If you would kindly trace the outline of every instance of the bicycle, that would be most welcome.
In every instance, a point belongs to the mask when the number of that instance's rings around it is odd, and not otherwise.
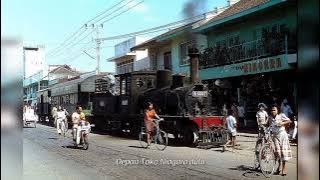
[[[256,169],[256,170],[260,168],[259,155],[259,153],[262,147],[265,143],[267,140],[265,134],[267,131],[267,130],[264,126],[260,126],[262,127],[259,127],[259,131],[257,140],[255,145],[254,162],[254,169]]]
[[[151,122],[153,122],[155,126],[155,134],[151,139],[151,143],[154,143],[157,149],[162,151],[167,147],[168,141],[168,134],[164,131],[160,129],[159,124],[161,121],[165,121],[164,120],[162,117],[161,119],[157,119]],[[149,146],[147,142],[147,134],[145,131],[145,127],[141,127],[141,131],[139,134],[139,139],[141,147],[146,148]]]
[[[266,128],[265,130],[265,134],[264,138],[265,140],[259,152],[259,164],[261,172],[267,177],[270,177],[274,172],[276,168],[277,166],[278,168],[280,164],[276,163],[279,161],[279,158],[275,151],[274,142],[272,138],[272,133],[271,128]]]

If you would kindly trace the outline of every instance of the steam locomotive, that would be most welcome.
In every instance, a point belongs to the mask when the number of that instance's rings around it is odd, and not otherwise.
[[[164,130],[178,139],[182,139],[185,144],[222,144],[226,142],[226,137],[227,133],[223,127],[223,116],[215,116],[211,114],[211,98],[212,94],[207,85],[202,83],[198,79],[198,57],[197,52],[194,53],[189,49],[191,60],[191,79],[190,83],[185,83],[184,76],[180,75],[171,75],[171,71],[167,70],[151,71],[141,71],[122,74],[116,76],[118,87],[118,94],[113,94],[101,85],[100,81],[96,79],[96,91],[93,100],[93,119],[96,126],[103,130],[129,132],[135,135],[139,133],[142,126],[144,126],[143,117],[143,112],[148,102],[152,102],[159,116],[166,120],[159,126]]]

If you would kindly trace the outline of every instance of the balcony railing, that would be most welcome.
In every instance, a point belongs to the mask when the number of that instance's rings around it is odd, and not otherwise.
[[[225,65],[240,62],[267,57],[275,56],[282,54],[287,54],[292,52],[296,52],[295,42],[288,40],[288,36],[282,36],[282,38],[276,37],[277,38],[262,39],[254,40],[256,41],[245,42],[241,44],[229,47],[210,47],[205,49],[200,55],[200,59],[199,63],[201,69],[217,66]]]

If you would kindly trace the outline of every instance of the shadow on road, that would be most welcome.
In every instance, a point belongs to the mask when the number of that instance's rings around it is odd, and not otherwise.
[[[34,128],[36,127],[29,125],[31,126],[23,126],[23,128]]]
[[[245,172],[242,175],[242,176],[250,178],[260,178],[262,176],[264,177],[262,173],[258,170],[250,166],[247,166],[241,165],[233,168],[229,168],[230,170],[243,171]]]
[[[47,139],[57,140],[60,138],[49,138]]]
[[[70,145],[66,146],[62,146],[63,148],[76,149],[85,150],[81,147],[77,147],[73,145]]]
[[[146,149],[146,148],[139,146],[127,146],[133,148]]]

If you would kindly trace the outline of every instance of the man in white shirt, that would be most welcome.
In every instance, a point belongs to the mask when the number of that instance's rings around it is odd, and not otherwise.
[[[80,120],[80,116],[82,112],[82,110],[81,106],[77,106],[76,109],[76,110],[72,115],[72,121],[73,125],[72,129],[73,139],[75,142],[76,138],[76,131],[77,131]]]
[[[228,113],[228,117],[226,119],[227,126],[229,134],[229,139],[227,143],[225,145],[226,148],[226,145],[230,143],[230,139],[233,147],[233,151],[234,151],[236,138],[237,132],[236,128],[237,124],[235,117],[233,116],[234,112],[231,110],[229,110]]]
[[[65,111],[60,107],[62,106],[59,106],[57,114],[57,131],[59,134],[60,136],[61,134],[61,123],[65,123],[66,121],[66,116]],[[66,126],[63,127],[66,128]]]

